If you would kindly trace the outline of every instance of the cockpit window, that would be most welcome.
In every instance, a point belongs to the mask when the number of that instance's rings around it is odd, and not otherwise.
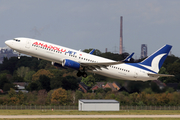
[[[14,38],[13,40],[18,41],[16,42],[20,42],[20,40]]]

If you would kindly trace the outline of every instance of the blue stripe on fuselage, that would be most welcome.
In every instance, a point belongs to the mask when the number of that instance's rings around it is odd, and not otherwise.
[[[157,74],[157,73],[151,70],[144,67],[139,64],[141,63],[125,63],[126,65],[130,65],[144,70]]]

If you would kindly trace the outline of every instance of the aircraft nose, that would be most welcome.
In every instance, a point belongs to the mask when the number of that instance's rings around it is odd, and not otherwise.
[[[12,40],[9,40],[5,41],[5,44],[8,46],[10,46],[12,42],[10,41]]]

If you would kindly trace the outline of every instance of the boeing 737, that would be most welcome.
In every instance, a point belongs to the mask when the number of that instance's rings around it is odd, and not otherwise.
[[[87,73],[85,72],[91,72],[105,76],[117,79],[125,80],[144,81],[153,80],[157,80],[159,76],[167,77],[171,77],[174,75],[158,74],[158,73],[162,65],[169,53],[172,47],[171,45],[165,45],[158,50],[143,61],[138,63],[127,63],[127,61],[131,58],[134,53],[132,54],[124,60],[122,61],[115,61],[97,56],[93,55],[94,50],[93,50],[89,53],[87,53],[71,49],[66,47],[60,46],[50,43],[34,39],[26,38],[13,38],[15,39],[5,41],[5,44],[8,46],[12,49],[20,53],[47,60],[52,62],[52,65],[65,67],[74,69],[78,71],[77,74],[78,77],[83,76],[83,77],[87,77]]]

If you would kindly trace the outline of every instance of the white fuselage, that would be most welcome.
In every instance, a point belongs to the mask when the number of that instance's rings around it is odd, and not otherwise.
[[[6,41],[6,44],[11,48],[14,50],[15,50],[20,53],[26,54],[31,56],[47,60],[56,63],[54,62],[61,64],[64,59],[69,59],[75,61],[79,63],[83,63],[88,62],[86,63],[95,62],[99,63],[104,62],[115,62],[115,61],[108,59],[100,57],[90,54],[75,50],[65,47],[42,41],[28,38],[20,38],[16,40],[10,40]],[[105,68],[89,71],[90,72],[96,73],[101,75],[118,79],[127,80],[132,80],[139,81],[137,80],[144,81],[151,80],[155,80],[158,78],[156,77],[150,77],[146,74],[152,72],[127,64],[129,63],[121,63],[123,64],[111,65],[106,68],[108,69]]]

